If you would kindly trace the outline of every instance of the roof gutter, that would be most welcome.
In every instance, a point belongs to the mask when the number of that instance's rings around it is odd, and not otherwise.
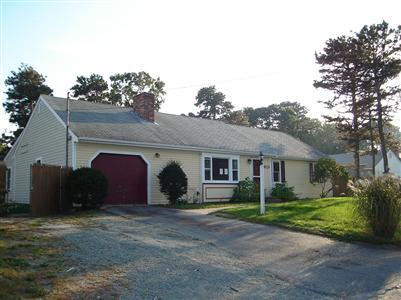
[[[260,150],[256,152],[250,151],[237,151],[233,150],[192,146],[173,145],[165,144],[154,143],[138,142],[119,140],[102,139],[98,138],[82,137],[78,137],[78,142],[86,142],[100,144],[106,144],[124,146],[134,146],[148,148],[164,149],[175,150],[192,151],[203,152],[212,152],[224,154],[233,154],[240,155],[255,156],[259,157]],[[286,156],[281,156],[273,155],[268,153],[264,153],[264,157],[275,159],[284,159],[300,161],[317,161],[317,159],[312,159],[296,157]]]

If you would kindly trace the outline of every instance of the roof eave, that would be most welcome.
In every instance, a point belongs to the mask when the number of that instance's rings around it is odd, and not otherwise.
[[[139,142],[120,140],[114,140],[97,138],[85,137],[78,137],[78,142],[87,142],[99,144],[125,145],[128,146],[135,146],[147,148],[165,149],[178,150],[190,151],[207,152],[226,153],[240,155],[255,156],[259,156],[260,152],[248,151],[234,150],[214,148],[203,147],[182,145],[176,145],[153,143]],[[316,161],[319,159],[317,158],[296,157],[290,156],[281,156],[273,155],[268,153],[264,153],[264,156],[268,158],[279,159],[295,160],[302,161]]]

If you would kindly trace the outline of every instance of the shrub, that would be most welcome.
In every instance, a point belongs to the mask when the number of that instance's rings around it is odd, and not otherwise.
[[[294,191],[294,187],[288,187],[286,183],[276,183],[276,184],[272,189],[271,196],[276,198],[288,201],[291,200],[296,200],[297,198]]]
[[[346,170],[343,166],[337,164],[335,160],[328,158],[320,158],[315,166],[315,171],[314,178],[311,179],[314,184],[321,184],[321,190],[320,197],[325,198],[333,189],[333,185],[327,189],[327,182],[332,181],[336,177],[342,178],[347,181],[348,177],[348,174]]]
[[[389,238],[393,237],[401,221],[401,180],[391,176],[385,176],[370,180],[359,180],[353,188],[356,206],[356,210],[359,214],[366,222],[370,227],[375,235]]]
[[[175,161],[169,161],[163,169],[158,175],[159,182],[160,186],[160,191],[167,196],[168,200],[169,200],[170,204],[175,205],[180,197],[187,193],[187,177],[185,173],[182,169],[179,163]]]
[[[101,171],[90,168],[80,168],[71,172],[68,178],[67,183],[67,187],[69,199],[74,203],[80,204],[84,207],[96,207],[100,206],[103,202],[104,198],[107,196],[108,186],[107,178],[103,174]]]
[[[259,184],[255,182],[248,177],[246,177],[245,180],[240,181],[236,187],[235,187],[232,198],[232,201],[236,201],[247,202],[256,201],[260,198]]]

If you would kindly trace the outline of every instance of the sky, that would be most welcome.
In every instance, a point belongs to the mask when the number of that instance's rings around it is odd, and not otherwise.
[[[330,98],[330,93],[315,89],[312,84],[319,76],[314,54],[322,49],[326,40],[358,30],[365,24],[379,23],[385,19],[392,27],[401,24],[401,1],[378,0],[316,1],[309,0],[299,1],[234,1],[183,1],[130,1],[106,0],[102,1],[0,0],[0,57],[1,103],[6,99],[4,79],[23,62],[32,66],[47,78],[46,82],[54,91],[54,96],[65,97],[79,75],[101,74],[106,78],[117,72],[134,72],[145,71],[165,82],[167,94],[161,111],[175,114],[195,112],[195,96],[201,87],[215,85],[237,109],[250,106],[258,107],[286,101],[297,101],[309,108],[311,117],[320,117],[324,114],[330,114],[319,101]],[[12,129],[2,106],[0,112],[0,133]],[[394,122],[401,127],[401,112],[399,111]],[[401,77],[396,80],[401,85]]]

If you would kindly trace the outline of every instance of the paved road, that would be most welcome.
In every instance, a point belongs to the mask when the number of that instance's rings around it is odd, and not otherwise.
[[[401,249],[389,246],[383,247],[360,244],[352,244],[335,241],[317,236],[293,232],[275,227],[254,224],[207,215],[199,211],[187,211],[158,208],[111,207],[107,209],[108,214],[95,220],[93,226],[64,234],[65,239],[75,246],[75,251],[71,252],[74,259],[80,261],[81,272],[101,273],[110,284],[107,291],[113,291],[123,299],[266,299],[283,299],[354,298],[358,299],[377,298],[401,299]],[[104,284],[96,286],[99,296],[107,295]]]

